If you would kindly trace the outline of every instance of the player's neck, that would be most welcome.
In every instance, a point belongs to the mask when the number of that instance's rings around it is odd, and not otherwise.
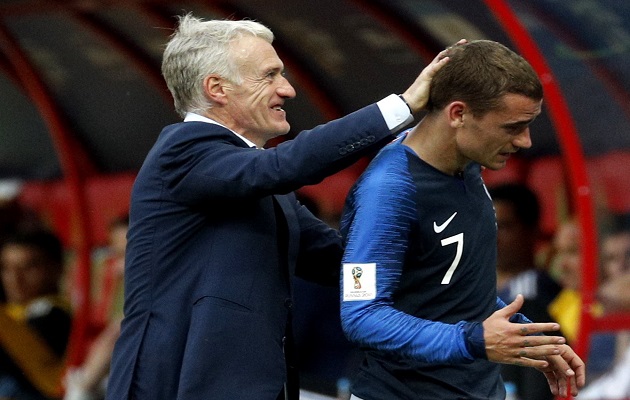
[[[458,153],[455,135],[453,130],[449,127],[442,124],[439,118],[435,118],[425,117],[422,121],[411,130],[403,142],[403,143],[409,147],[424,161],[430,165],[446,174],[454,176],[461,174],[467,164],[467,160],[462,160]]]

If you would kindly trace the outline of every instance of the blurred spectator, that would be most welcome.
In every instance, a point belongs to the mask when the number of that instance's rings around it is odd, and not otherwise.
[[[22,186],[21,182],[14,180],[0,180],[0,244],[8,237],[12,235],[19,229],[33,228],[41,225],[38,216],[31,211],[26,209],[19,203],[18,199]],[[5,302],[4,290],[0,284],[0,302]]]
[[[111,322],[112,318],[122,317],[124,296],[123,289],[123,280],[125,261],[125,255],[127,240],[127,233],[129,225],[129,219],[128,215],[124,215],[113,220],[110,224],[108,230],[108,242],[103,255],[101,257],[99,274],[96,274],[99,278],[100,285],[96,285],[97,291],[94,303],[95,307],[92,318],[94,328],[97,332],[101,330]]]
[[[563,289],[550,306],[549,310],[551,315],[560,323],[562,331],[569,342],[574,342],[577,338],[579,328],[582,306],[581,290],[582,286],[582,274],[581,270],[582,260],[580,244],[581,238],[581,232],[576,220],[572,219],[561,224],[558,229],[554,238],[555,257],[554,262]],[[589,382],[605,373],[613,363],[618,352],[616,334],[609,332],[600,332],[590,336],[589,354],[587,360],[587,378]],[[610,268],[607,254],[609,249],[616,246],[609,246],[609,236],[602,239],[600,259],[600,269],[604,278],[609,275],[606,271]],[[592,314],[597,317],[601,316],[604,312],[604,302],[599,302],[593,305]],[[627,290],[626,286],[625,288],[616,289],[611,298],[621,298]],[[604,280],[599,287],[609,293],[608,285],[610,281]],[[613,281],[622,281],[618,275]],[[614,301],[610,298],[609,303]],[[618,239],[614,238],[613,242]]]
[[[104,398],[106,383],[114,345],[120,333],[120,324],[123,314],[124,282],[124,262],[129,222],[128,215],[114,220],[109,226],[108,237],[108,244],[102,264],[100,278],[101,283],[98,287],[98,294],[92,314],[92,329],[94,333],[94,337],[83,365],[70,370],[66,378],[66,389],[65,400],[96,400]]]
[[[563,289],[549,306],[550,315],[561,325],[561,330],[569,342],[573,342],[577,339],[582,301],[580,293],[581,285],[581,265],[582,261],[580,245],[580,232],[578,224],[573,218],[560,224],[553,240],[554,251],[553,266]]]
[[[628,288],[630,287],[630,227],[616,227],[603,238],[601,245],[601,263],[602,281],[598,295],[604,307],[604,312],[630,312],[630,297]],[[617,348],[622,357],[600,377],[596,379],[580,392],[580,399],[593,400],[625,399],[630,398],[630,342],[628,338],[628,331],[617,334]]]
[[[64,355],[71,327],[71,317],[68,304],[60,295],[59,286],[63,271],[64,254],[60,240],[51,232],[39,230],[18,233],[7,237],[0,247],[0,275],[7,302],[0,305],[0,387],[0,398],[23,400],[39,400],[60,398],[61,390],[61,377],[64,366]]]
[[[561,287],[545,270],[536,266],[535,262],[537,246],[540,238],[540,205],[535,193],[525,186],[517,183],[508,183],[489,188],[495,209],[497,221],[497,280],[499,297],[507,303],[512,302],[521,293],[526,300],[520,311],[536,322],[549,322],[553,321],[547,310],[550,303],[560,291]],[[503,364],[501,373],[504,381],[513,383],[516,387],[519,400],[550,400],[554,398],[549,390],[544,375],[535,369]]]
[[[616,226],[613,230],[604,237],[601,244],[601,265],[602,281],[599,291],[598,296],[606,312],[611,312],[623,310],[630,310],[630,273],[630,227],[622,226]]]

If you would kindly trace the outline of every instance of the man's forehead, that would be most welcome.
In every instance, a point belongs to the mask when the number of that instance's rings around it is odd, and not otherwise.
[[[243,36],[243,37],[232,42],[231,47],[232,55],[236,61],[251,62],[257,64],[261,63],[264,60],[269,59],[278,58],[277,54],[271,43],[268,42],[264,39],[252,36]]]
[[[242,75],[249,75],[255,77],[262,77],[269,71],[277,70],[282,71],[284,67],[283,63],[278,57],[271,45],[265,42],[271,51],[259,51],[255,50],[251,53],[248,53],[246,57],[238,57],[234,59]]]
[[[494,110],[495,113],[504,115],[512,120],[511,122],[517,123],[521,121],[527,121],[536,118],[542,111],[542,99],[538,100],[519,94],[507,93],[509,94],[504,95],[498,108]]]

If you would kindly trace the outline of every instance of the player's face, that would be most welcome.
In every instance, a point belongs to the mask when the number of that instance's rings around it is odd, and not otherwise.
[[[520,149],[528,149],[532,144],[530,136],[529,125],[541,112],[542,100],[534,100],[523,95],[507,94],[503,99],[504,106],[497,110],[491,111],[478,119],[469,113],[464,113],[463,125],[457,135],[458,144],[462,156],[469,160],[474,161],[490,169],[495,170],[503,168],[511,155]]]
[[[274,137],[288,133],[290,128],[289,124],[286,119],[286,113],[282,107],[286,99],[295,97],[296,93],[292,86],[283,75],[284,66],[271,44],[260,38],[252,37],[244,37],[235,43],[233,49],[235,60],[240,67],[240,71],[243,81],[241,85],[234,85],[227,89],[231,92],[228,104],[228,111],[232,120],[230,128],[255,142],[266,141]]]

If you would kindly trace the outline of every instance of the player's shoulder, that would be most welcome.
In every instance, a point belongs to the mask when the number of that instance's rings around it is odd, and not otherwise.
[[[408,160],[410,149],[406,146],[397,141],[395,141],[384,147],[371,162],[365,172],[365,179],[374,182],[382,183],[391,181],[395,178],[408,174]]]
[[[363,202],[378,202],[399,201],[403,198],[410,197],[415,190],[415,186],[413,180],[409,171],[406,146],[393,143],[382,149],[356,183],[353,192],[353,197],[356,197]]]

